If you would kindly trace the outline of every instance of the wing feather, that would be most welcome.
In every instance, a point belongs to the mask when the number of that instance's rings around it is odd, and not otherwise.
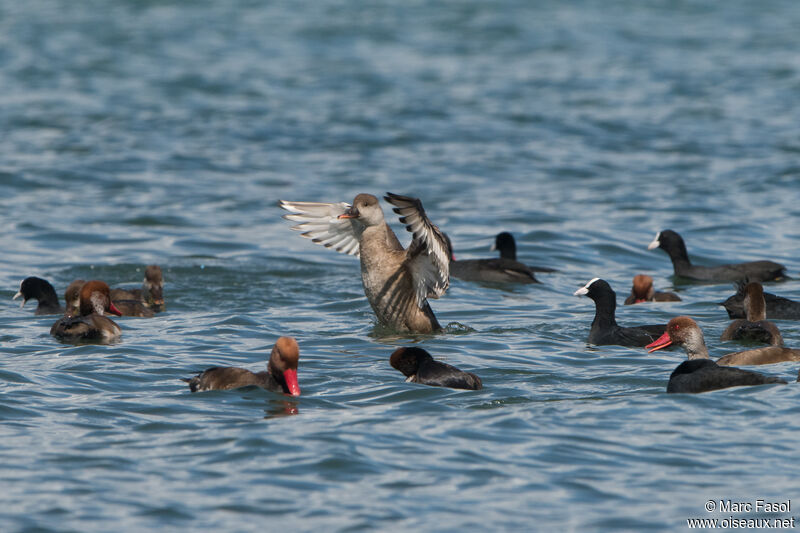
[[[400,216],[400,220],[413,235],[412,241],[408,248],[406,261],[412,274],[418,304],[422,309],[427,298],[438,298],[445,292],[449,285],[450,249],[442,232],[429,220],[419,199],[386,192],[384,199],[394,206],[393,211]]]
[[[300,223],[290,228],[293,230],[302,232],[300,236],[311,239],[315,243],[345,254],[359,256],[359,240],[365,226],[356,219],[339,219],[338,216],[342,214],[351,206],[345,202],[333,203],[307,202],[292,202],[280,200],[278,205],[291,213],[283,216],[284,219]]]

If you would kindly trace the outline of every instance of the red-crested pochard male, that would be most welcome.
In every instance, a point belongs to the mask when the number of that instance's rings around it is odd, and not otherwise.
[[[85,283],[80,292],[79,316],[70,316],[66,315],[53,324],[50,334],[62,341],[67,342],[94,341],[102,343],[109,343],[116,342],[121,337],[121,330],[116,323],[104,315],[108,313],[120,316],[121,314],[110,300],[110,289],[105,282],[94,280]]]
[[[388,193],[383,199],[395,206],[393,211],[401,216],[400,220],[413,235],[411,244],[405,250],[387,223],[377,198],[369,194],[358,194],[351,205],[344,203],[280,202],[280,207],[292,213],[283,217],[301,224],[291,227],[313,242],[343,253],[360,256],[362,283],[366,296],[380,323],[399,331],[418,333],[430,333],[442,329],[428,303],[428,298],[437,298],[445,292],[449,284],[449,248],[443,234],[428,218],[419,199]]]
[[[625,305],[637,304],[647,302],[660,302],[681,301],[680,297],[676,294],[671,292],[659,292],[654,290],[652,277],[642,274],[634,276],[632,286],[631,293],[624,302]]]
[[[645,348],[652,352],[673,344],[683,347],[687,354],[688,360],[681,363],[671,374],[667,388],[667,393],[698,393],[738,386],[777,383],[786,383],[784,380],[754,372],[720,365],[709,359],[702,331],[693,319],[685,315],[669,320],[665,334]]]
[[[34,299],[38,301],[38,305],[35,311],[35,315],[44,315],[63,314],[64,310],[59,303],[57,293],[51,284],[46,280],[33,276],[24,279],[21,283],[19,291],[13,296],[12,300],[22,297],[21,309],[29,299]]]
[[[395,350],[390,357],[390,365],[401,372],[407,377],[406,382],[412,382],[427,385],[462,389],[477,390],[482,389],[482,382],[476,374],[462,371],[454,366],[434,360],[426,350],[416,347],[402,347]]]
[[[616,302],[616,294],[607,282],[599,278],[593,278],[583,287],[574,292],[575,296],[586,295],[595,302],[596,311],[587,342],[597,345],[618,345],[636,347],[644,346],[652,342],[665,331],[666,325],[648,325],[629,327],[622,327],[618,325],[615,318]]]
[[[800,320],[800,303],[768,292],[764,292],[766,308],[766,319]],[[740,281],[736,283],[737,292],[720,304],[724,306],[728,314],[730,319],[746,318],[746,313],[744,307],[744,289],[747,284],[746,281]]]
[[[668,254],[672,262],[675,276],[705,282],[727,282],[740,280],[746,278],[752,281],[770,281],[785,278],[785,267],[780,264],[765,260],[708,267],[691,264],[686,247],[680,234],[668,229],[657,233],[655,238],[648,246],[649,250],[660,248]]]
[[[121,301],[141,301],[147,307],[156,313],[161,312],[165,310],[165,303],[163,295],[163,279],[161,266],[155,265],[147,265],[145,272],[145,276],[141,289],[122,289],[116,288],[111,291],[111,297],[114,302]],[[131,313],[142,313],[138,308],[131,310]],[[130,316],[152,316],[145,314],[133,314]]]
[[[762,285],[757,282],[749,282],[744,289],[744,307],[746,311],[746,319],[735,319],[722,334],[720,340],[724,341],[731,340],[742,340],[767,343],[776,346],[783,346],[783,339],[776,325],[766,319],[766,305]]]
[[[298,396],[300,395],[297,373],[299,357],[299,347],[295,339],[291,337],[280,337],[273,346],[266,371],[254,373],[246,369],[234,367],[215,367],[209,368],[191,378],[181,378],[189,384],[191,392],[214,390],[222,390],[233,389],[248,386],[258,386],[271,391]]]
[[[451,252],[450,275],[465,281],[472,281],[494,283],[521,283],[525,284],[540,283],[534,276],[534,271],[551,272],[555,270],[528,266],[516,260],[516,246],[512,235],[506,231],[497,235],[492,250],[500,250],[500,258],[456,260],[449,235],[444,234]]]
[[[154,310],[146,306],[142,300],[134,299],[114,299],[115,294],[118,296],[126,292],[115,289],[111,289],[112,302],[121,315],[119,316],[144,317],[150,318],[155,316]],[[65,292],[65,299],[67,306],[66,314],[70,316],[76,315],[78,308],[80,291],[85,281],[79,279],[72,282],[67,288]]]

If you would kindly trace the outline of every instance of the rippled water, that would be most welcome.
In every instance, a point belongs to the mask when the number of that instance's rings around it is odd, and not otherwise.
[[[604,277],[623,299],[634,273],[650,273],[660,290],[673,287],[667,255],[645,250],[656,231],[669,227],[683,233],[693,259],[707,264],[765,258],[782,262],[799,277],[800,120],[800,6],[795,2],[399,2],[192,2],[0,1],[0,221],[2,324],[0,370],[1,530],[83,531],[219,528],[238,531],[287,530],[437,529],[655,530],[684,528],[686,517],[726,517],[702,509],[707,499],[796,499],[799,386],[741,388],[694,396],[664,394],[667,378],[684,354],[585,345],[594,305],[571,294],[592,277]],[[431,304],[447,334],[402,338],[377,328],[361,287],[357,263],[298,238],[280,217],[277,199],[348,201],[357,193],[388,191],[420,196],[430,217],[451,235],[460,258],[486,257],[494,234],[505,229],[517,235],[520,258],[561,272],[539,275],[542,285],[501,288],[453,280],[447,295]],[[60,293],[76,277],[136,286],[149,262],[163,265],[168,311],[152,319],[120,318],[124,342],[113,346],[62,346],[47,334],[55,317],[37,317],[10,300],[28,274],[48,278]],[[301,347],[299,399],[252,389],[191,395],[179,378],[218,363],[262,369],[271,344],[281,334],[297,336]],[[713,356],[735,349],[715,341],[729,321],[719,303],[733,292],[727,285],[678,286],[684,302],[619,308],[620,323],[654,323],[687,313],[702,323]],[[485,390],[468,392],[409,385],[387,363],[394,346],[418,342],[440,359],[481,375]],[[800,323],[777,321],[788,346],[800,346]],[[766,289],[798,301],[800,281],[789,281]],[[794,381],[798,365],[787,363],[759,369]]]

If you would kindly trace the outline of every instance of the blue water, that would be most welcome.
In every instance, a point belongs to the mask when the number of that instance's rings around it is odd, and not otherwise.
[[[687,517],[726,518],[729,514],[704,511],[706,500],[793,500],[792,517],[800,505],[797,486],[798,385],[742,388],[693,396],[664,394],[667,378],[684,354],[584,344],[594,311],[591,301],[571,294],[593,277],[604,277],[624,299],[634,273],[650,273],[660,291],[674,288],[666,254],[645,249],[658,230],[672,228],[684,235],[692,258],[704,264],[761,259],[777,260],[800,278],[800,135],[800,5],[793,1],[735,2],[429,2],[195,2],[0,0],[0,301],[6,302],[0,316],[0,531],[132,531],[218,529],[229,531],[488,530],[685,530]],[[421,337],[397,336],[376,327],[359,280],[358,262],[299,238],[282,218],[277,200],[349,201],[358,192],[420,196],[431,219],[452,236],[459,258],[486,257],[495,232],[514,232],[522,260],[561,271],[539,275],[542,285],[501,288],[453,280],[446,295],[431,305],[448,333]],[[64,346],[48,335],[53,320],[10,301],[24,276],[50,279],[59,293],[77,277],[136,287],[150,262],[163,266],[168,311],[152,319],[119,318],[124,340],[115,346]],[[263,369],[269,349],[279,335],[295,335],[301,346],[299,399],[252,389],[192,395],[179,379],[214,364]],[[620,324],[655,323],[686,313],[702,324],[713,357],[738,348],[716,340],[729,322],[719,303],[734,291],[727,285],[678,286],[684,302],[619,308]],[[394,347],[417,342],[440,359],[481,375],[485,390],[469,392],[410,385],[387,362]],[[788,346],[800,347],[800,322],[777,321]],[[800,301],[800,280],[767,286],[767,290]],[[799,366],[786,362],[758,370],[794,381]]]

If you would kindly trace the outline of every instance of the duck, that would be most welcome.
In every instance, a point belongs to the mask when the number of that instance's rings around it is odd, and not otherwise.
[[[122,316],[140,317],[151,318],[155,316],[155,311],[151,308],[146,306],[142,300],[136,299],[114,299],[115,294],[118,296],[125,293],[117,289],[111,289],[112,302]],[[66,314],[70,316],[74,316],[78,314],[80,290],[86,282],[80,278],[70,283],[65,292],[64,296],[67,307]]]
[[[800,320],[800,303],[768,292],[763,292],[766,308],[766,318],[780,320]],[[737,292],[718,305],[725,307],[730,319],[746,318],[746,314],[744,306],[744,289],[748,280],[740,280],[736,285]]]
[[[482,381],[476,374],[462,371],[454,366],[434,360],[432,356],[424,349],[417,347],[402,347],[395,350],[390,357],[390,365],[401,372],[407,377],[406,382],[416,383],[433,386],[472,390],[478,390],[482,388]]]
[[[513,259],[505,257],[486,259],[456,260],[451,241],[448,235],[444,233],[450,252],[450,275],[461,280],[494,283],[518,283],[525,284],[540,283],[536,278],[532,268]]]
[[[19,291],[13,296],[12,300],[22,297],[22,302],[19,308],[23,308],[28,300],[33,299],[37,300],[38,304],[34,314],[37,315],[52,315],[64,313],[64,308],[60,305],[56,291],[50,282],[44,279],[33,276],[25,278],[21,283]]]
[[[299,348],[296,338],[283,336],[277,340],[272,349],[266,371],[254,373],[246,369],[235,367],[211,367],[190,378],[180,378],[188,384],[191,392],[215,390],[226,390],[249,386],[257,386],[275,392],[296,396],[300,395],[297,373],[299,357]]]
[[[721,357],[717,361],[718,364],[724,366],[737,365],[748,366],[773,364],[790,361],[800,361],[800,349],[795,349],[782,346],[766,346],[727,354]]]
[[[64,342],[94,341],[105,344],[116,342],[121,338],[121,329],[116,323],[104,314],[109,313],[120,316],[120,312],[114,305],[110,298],[110,288],[104,281],[93,280],[85,283],[82,287],[80,293],[79,316],[64,316],[53,324],[50,331],[51,335]]]
[[[165,301],[163,295],[163,278],[161,266],[153,264],[146,267],[145,272],[145,276],[141,289],[126,289],[116,288],[111,291],[111,297],[113,301],[139,301],[156,313],[165,311]],[[140,313],[144,313],[137,307],[127,304],[131,308],[131,312]],[[146,314],[135,314],[131,316],[150,316]]]
[[[672,262],[675,276],[681,278],[697,281],[716,283],[735,281],[746,278],[752,281],[770,281],[786,279],[785,266],[774,262],[765,260],[716,266],[710,266],[691,265],[685,244],[681,236],[672,230],[666,229],[657,233],[655,238],[648,246],[648,250],[660,248],[668,254]]]
[[[362,192],[355,197],[352,204],[334,203],[279,201],[280,207],[290,212],[282,218],[301,223],[291,227],[313,242],[346,254],[358,256],[360,260],[362,284],[366,297],[380,324],[401,332],[428,334],[442,330],[428,302],[428,298],[440,298],[449,286],[450,251],[443,233],[428,219],[420,199],[388,192],[384,199],[388,202],[412,236],[411,244],[405,250],[386,221],[377,197]]]
[[[85,285],[86,281],[82,279],[76,279],[71,282],[65,290],[64,294],[65,306],[65,314],[69,316],[74,316],[79,315],[80,305],[80,293],[83,286]]]
[[[645,347],[651,353],[673,344],[683,347],[686,352],[688,360],[681,363],[671,374],[667,387],[667,393],[699,393],[739,386],[779,383],[786,384],[782,379],[742,369],[720,365],[709,358],[702,331],[695,321],[687,316],[679,316],[670,320],[664,334],[658,339]]]
[[[746,340],[766,343],[775,346],[783,346],[783,337],[775,324],[766,320],[766,304],[763,291],[763,286],[758,282],[750,282],[745,286],[743,303],[746,311],[746,319],[737,319],[732,322],[720,337],[720,341],[737,340]]]
[[[652,342],[665,331],[667,325],[649,325],[630,327],[622,327],[618,325],[615,318],[616,300],[616,294],[611,287],[605,280],[598,278],[593,278],[583,287],[574,292],[575,296],[586,295],[595,302],[596,311],[587,342],[597,345],[618,345],[634,347],[642,347]]]
[[[709,359],[697,359],[683,362],[671,373],[667,387],[666,393],[700,393],[740,386],[748,386],[768,384],[786,384],[786,380],[734,367],[721,366]]]
[[[624,302],[624,305],[629,305],[647,302],[658,302],[681,301],[681,299],[677,294],[670,292],[658,292],[654,290],[652,277],[642,274],[634,276],[632,286],[631,293]]]
[[[155,312],[153,308],[149,307],[141,300],[113,300],[113,302],[117,308],[121,313],[122,316],[126,316],[146,318],[151,318],[155,316]]]

